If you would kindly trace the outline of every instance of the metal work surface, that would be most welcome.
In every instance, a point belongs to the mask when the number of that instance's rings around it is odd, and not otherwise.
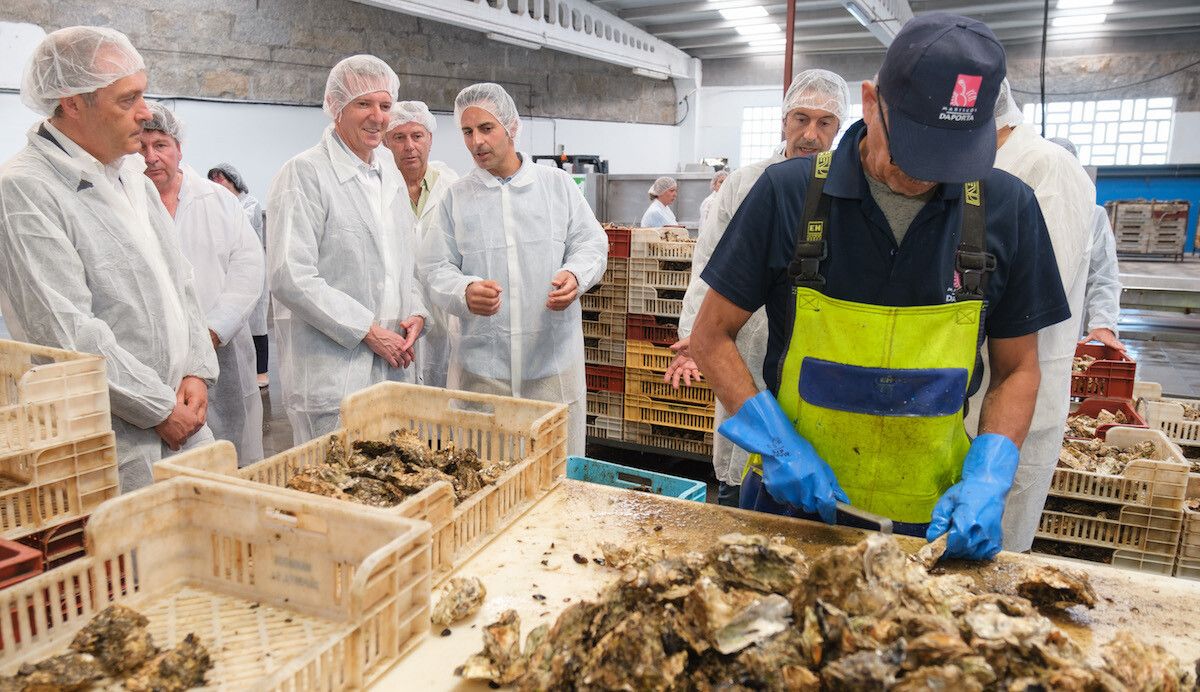
[[[707,550],[718,536],[732,532],[782,535],[812,558],[828,547],[856,543],[865,532],[705,504],[683,501],[565,480],[454,573],[481,578],[487,589],[487,598],[478,614],[451,627],[447,635],[435,630],[375,685],[375,689],[488,689],[484,683],[463,683],[452,671],[481,648],[481,629],[510,607],[521,615],[521,636],[542,623],[551,623],[569,603],[595,597],[619,572],[596,564],[598,542],[641,543],[670,551]],[[1099,564],[1071,562],[1070,567],[1087,571],[1100,602],[1095,609],[1051,618],[1086,650],[1094,651],[1119,629],[1128,629],[1144,640],[1163,645],[1188,666],[1200,653],[1200,637],[1195,634],[1195,623],[1200,621],[1200,583],[1119,570]],[[982,585],[1000,591],[1011,588],[1020,567],[1035,563],[1064,564],[1051,558],[1005,553],[991,563],[950,563],[945,569],[973,575]],[[900,537],[902,547],[915,551],[925,541]],[[575,554],[586,560],[582,565],[574,559]]]

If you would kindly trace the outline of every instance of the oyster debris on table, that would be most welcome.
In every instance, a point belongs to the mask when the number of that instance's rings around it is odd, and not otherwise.
[[[456,503],[461,502],[487,485],[494,483],[509,468],[509,464],[485,464],[475,450],[447,443],[436,451],[412,430],[396,430],[389,433],[387,441],[369,440],[353,442],[348,453],[335,435],[324,462],[304,467],[286,483],[288,488],[377,507],[390,507],[442,480],[449,483],[454,491]]]
[[[442,596],[434,607],[431,618],[432,623],[437,626],[444,627],[467,618],[479,610],[486,597],[486,589],[480,579],[473,577],[462,578],[455,577],[450,579],[447,587]]]
[[[581,689],[670,690],[764,689],[775,690],[1027,690],[1038,689],[1103,690],[1140,689],[1182,690],[1191,680],[1176,660],[1160,648],[1145,646],[1124,632],[1103,648],[1103,661],[1091,659],[1024,596],[986,592],[966,575],[930,575],[921,561],[905,553],[893,537],[875,534],[853,546],[831,548],[810,561],[778,539],[730,534],[707,551],[656,557],[641,549],[605,550],[605,554],[622,572],[594,601],[574,602],[550,625],[537,628],[520,647],[520,621],[515,611],[507,611],[484,631],[484,647],[461,668],[460,675],[526,690]],[[1022,582],[1038,602],[1083,603],[1096,597],[1082,577],[1055,571],[1031,571]]]

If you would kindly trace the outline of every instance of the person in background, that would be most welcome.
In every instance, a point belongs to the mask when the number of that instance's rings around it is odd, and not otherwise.
[[[511,96],[499,84],[483,83],[466,87],[455,99],[455,120],[477,167],[453,184],[428,219],[420,251],[418,272],[432,302],[460,320],[460,331],[451,343],[450,388],[566,404],[568,409],[568,454],[583,454],[586,431],[586,394],[581,309],[577,297],[601,279],[607,264],[608,239],[571,175],[557,168],[538,165],[515,147],[522,123]]]
[[[994,167],[1011,174],[1032,188],[1051,240],[1051,248],[1071,314],[1070,318],[1043,328],[1037,334],[1038,362],[1041,376],[1034,413],[1027,436],[1021,446],[1018,468],[1008,497],[1003,519],[1004,549],[1017,552],[1030,550],[1061,449],[1063,428],[1069,408],[1072,365],[1081,322],[1088,263],[1091,213],[1095,206],[1095,188],[1077,160],[1057,146],[1042,138],[1034,128],[1024,124],[1021,111],[1014,99],[1007,79],[1002,81],[994,110],[998,141]],[[981,411],[983,395],[977,392],[970,404],[970,410]],[[968,432],[974,430],[970,416],[967,425]]]
[[[248,187],[240,174],[231,164],[221,163],[207,172],[208,179],[222,186],[237,197],[245,212],[265,254],[266,248],[266,235],[265,212],[257,199],[249,194]],[[256,384],[261,389],[269,386],[269,351],[267,318],[270,301],[270,293],[264,273],[264,284],[261,297],[250,316],[249,324],[256,355]]]
[[[663,176],[656,179],[648,190],[648,195],[651,201],[640,221],[640,226],[644,228],[658,228],[678,225],[674,212],[669,206],[674,203],[679,189],[677,183],[672,177]]]
[[[701,202],[700,209],[700,214],[699,227],[703,227],[706,219],[710,212],[711,208],[722,185],[728,177],[730,173],[727,169],[722,169],[715,172],[710,181],[710,194]]]
[[[107,28],[80,26],[55,30],[38,43],[25,69],[20,92],[22,103],[46,117],[28,132],[28,144],[0,169],[0,309],[15,338],[36,344],[97,354],[104,357],[122,493],[151,484],[153,464],[180,449],[213,441],[207,425],[208,387],[218,379],[217,358],[197,300],[191,267],[181,253],[174,224],[152,183],[143,174],[146,165],[138,154],[142,124],[153,118],[143,98],[147,83],[146,64],[124,34]]]
[[[702,378],[688,349],[694,321],[708,289],[701,275],[736,211],[759,178],[768,167],[787,159],[829,151],[849,108],[849,89],[843,77],[827,70],[811,69],[796,74],[784,97],[782,126],[784,137],[782,152],[762,161],[750,164],[734,172],[716,194],[712,211],[701,227],[692,262],[692,277],[685,296],[679,324],[680,340],[671,347],[677,354],[663,379],[677,387]],[[718,501],[727,506],[737,506],[741,479],[749,454],[721,434],[714,437],[713,452],[714,471],[718,481]],[[765,310],[760,308],[747,322],[737,338],[738,350],[760,389],[765,388],[762,378],[762,368],[767,346],[768,325]],[[723,405],[717,400],[714,424],[718,428],[729,416]]]
[[[414,349],[427,315],[419,289],[413,279],[413,259],[398,225],[392,205],[409,203],[403,193],[403,179],[390,157],[377,157],[377,148],[383,142],[399,81],[394,71],[378,57],[356,54],[334,65],[327,80],[322,109],[332,121],[318,144],[286,162],[274,180],[268,197],[268,277],[272,294],[283,397],[296,445],[340,428],[340,404],[347,395],[390,378],[392,369],[408,368],[414,361]]]
[[[1070,317],[1047,231],[1032,190],[1014,177],[992,167],[997,152],[993,110],[1006,69],[1005,49],[985,23],[937,11],[908,20],[888,49],[876,80],[861,85],[864,120],[849,127],[836,151],[791,159],[768,168],[746,197],[701,276],[710,287],[696,319],[690,348],[712,389],[732,415],[718,430],[752,455],[741,486],[741,508],[863,526],[853,515],[838,516],[838,502],[893,519],[896,533],[946,539],[947,556],[987,560],[1002,549],[1001,520],[1038,390],[1037,331]],[[739,331],[757,309],[766,305],[769,329],[763,379],[769,390],[759,391],[735,345]],[[981,338],[986,335],[993,375],[983,407],[980,435],[971,440],[962,424],[966,399],[979,386]]]
[[[415,253],[424,234],[424,220],[440,201],[449,187],[459,176],[443,162],[428,160],[437,126],[436,120],[425,103],[418,101],[404,101],[394,104],[384,143],[391,152],[407,188],[408,204],[396,203],[393,207],[406,248]],[[430,316],[423,331],[423,346],[416,355],[416,383],[444,388],[447,383],[450,334],[457,330],[457,319],[435,306],[431,301],[425,300]]]
[[[149,103],[153,118],[142,125],[141,152],[146,164],[145,174],[153,183],[165,208],[173,216],[181,249],[195,272],[197,295],[221,372],[209,392],[208,424],[216,438],[230,441],[235,446],[240,467],[263,459],[263,405],[255,380],[255,357],[248,319],[262,294],[266,259],[239,201],[189,167],[182,164],[183,123],[163,103]]]
[[[1108,215],[1103,206],[1096,205],[1092,212],[1088,272],[1085,294],[1082,328],[1086,333],[1080,340],[1080,344],[1097,341],[1123,352],[1127,350],[1125,344],[1118,339],[1118,327],[1122,286],[1119,276],[1119,267],[1115,246],[1115,238]],[[1051,138],[1050,141],[1064,148],[1073,156],[1078,158],[1076,147],[1066,138]]]

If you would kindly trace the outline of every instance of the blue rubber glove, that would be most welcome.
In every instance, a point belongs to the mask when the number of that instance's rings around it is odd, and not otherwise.
[[[1016,444],[1002,434],[988,433],[979,436],[973,441],[963,463],[962,480],[946,491],[935,506],[927,532],[927,540],[932,541],[948,531],[946,556],[977,560],[991,559],[1002,549],[1002,519],[1007,494],[1013,482],[1018,464],[1019,450]]]
[[[840,486],[831,468],[817,453],[814,447],[797,432],[785,413],[770,392],[763,391],[743,404],[739,412],[720,425],[719,432],[745,450],[761,454],[763,461],[763,485],[776,501],[796,506],[809,513],[818,513],[826,523],[833,524],[836,520],[836,501],[849,502],[847,495]]]

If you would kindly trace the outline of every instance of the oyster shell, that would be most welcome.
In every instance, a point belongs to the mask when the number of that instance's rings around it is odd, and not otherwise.
[[[21,666],[15,676],[0,678],[0,690],[8,691],[41,690],[61,690],[69,692],[88,689],[106,676],[106,672],[98,660],[91,654],[72,652],[52,657],[36,663],[28,663]]]
[[[1092,609],[1096,602],[1096,595],[1085,573],[1044,565],[1037,565],[1025,568],[1017,583],[1017,593],[1037,605],[1043,605],[1059,608],[1065,608],[1075,605],[1082,605]]]
[[[194,634],[189,633],[177,647],[163,652],[149,660],[124,681],[126,688],[132,692],[181,692],[192,688],[204,686],[207,673],[213,666],[209,653]]]
[[[478,611],[486,597],[486,589],[479,578],[472,577],[462,578],[455,577],[450,579],[448,587],[433,609],[431,620],[434,625],[444,627],[467,618]]]
[[[158,653],[147,627],[148,621],[144,615],[124,605],[116,604],[103,610],[78,632],[69,646],[74,651],[93,655],[104,669],[116,674],[123,674],[133,670]]]

